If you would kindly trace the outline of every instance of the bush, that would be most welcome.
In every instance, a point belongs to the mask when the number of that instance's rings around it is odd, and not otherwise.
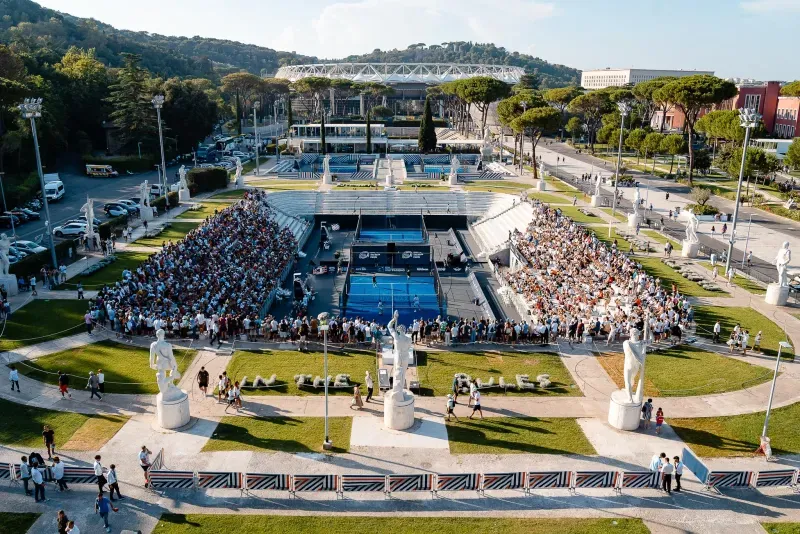
[[[691,190],[690,197],[694,202],[696,204],[700,206],[705,206],[711,197],[711,192],[707,189],[699,187],[693,187]]]
[[[110,238],[117,229],[126,227],[128,223],[128,215],[121,215],[112,218],[102,223],[98,227],[98,234],[101,239],[105,240]]]
[[[10,266],[9,272],[17,276],[29,277],[33,275],[40,279],[39,273],[43,265],[52,266],[52,262],[49,247],[48,250],[29,256]],[[78,257],[77,252],[77,242],[73,240],[67,240],[55,245],[56,256],[59,263],[70,263]],[[72,251],[70,257],[70,250]]]
[[[141,159],[137,156],[87,156],[83,158],[83,165],[87,164],[110,165],[121,174],[127,171],[136,172],[145,172],[153,170],[154,166],[159,163],[155,156],[151,155],[143,155]]]
[[[690,204],[686,206],[686,210],[692,210],[695,215],[714,215],[720,212],[719,210],[713,206],[709,205]]]
[[[226,189],[229,181],[227,171],[222,168],[214,167],[212,168],[194,168],[187,173],[187,183],[192,196],[202,192],[214,191],[218,189]]]
[[[151,201],[150,206],[159,208],[160,211],[164,211],[166,207],[166,200],[164,196],[161,196]],[[169,192],[168,195],[170,207],[176,207],[179,203],[178,192]]]

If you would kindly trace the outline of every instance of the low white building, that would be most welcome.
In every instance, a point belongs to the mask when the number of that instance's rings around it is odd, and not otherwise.
[[[658,77],[667,76],[680,77],[701,74],[713,75],[714,71],[680,70],[662,70],[640,69],[616,69],[606,68],[606,69],[583,71],[581,77],[581,86],[588,90],[594,90],[614,86],[624,86],[630,84],[634,85],[640,82],[651,80]]]

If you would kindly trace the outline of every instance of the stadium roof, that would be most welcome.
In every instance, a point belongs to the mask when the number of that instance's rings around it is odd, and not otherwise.
[[[375,82],[387,84],[406,83],[419,83],[433,85],[456,80],[482,76],[488,76],[512,84],[517,83],[524,72],[524,68],[501,65],[459,64],[441,63],[330,63],[284,66],[279,69],[275,77],[289,80],[293,82],[306,77],[322,77],[334,79],[343,79],[359,82]]]

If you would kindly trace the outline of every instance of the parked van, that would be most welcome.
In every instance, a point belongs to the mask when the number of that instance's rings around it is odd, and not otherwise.
[[[45,183],[44,192],[46,197],[48,201],[54,202],[59,200],[64,197],[65,191],[64,184],[60,181],[53,181]]]
[[[109,177],[116,177],[120,174],[110,165],[104,165],[86,164],[86,173],[88,176]]]
[[[154,184],[150,184],[150,193],[151,197],[156,197],[164,196],[164,188],[163,184],[153,183]]]

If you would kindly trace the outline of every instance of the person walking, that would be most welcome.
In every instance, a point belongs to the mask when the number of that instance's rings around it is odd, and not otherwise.
[[[95,459],[93,466],[95,476],[97,477],[96,482],[97,482],[100,493],[102,493],[103,489],[107,482],[107,480],[105,476],[104,469],[101,463],[101,456],[96,454]]]
[[[374,383],[369,371],[367,369],[365,378],[365,382],[367,389],[367,394],[365,402],[369,403],[372,397],[374,389]]]
[[[118,481],[117,476],[115,469],[115,464],[111,464],[109,470],[107,474],[108,485],[109,489],[109,497],[112,502],[114,501],[113,496],[115,491],[116,492],[119,500],[123,498],[121,495]]]
[[[643,404],[642,409],[642,416],[644,427],[645,429],[649,429],[652,416],[652,411],[653,407],[652,403],[652,399],[648,398],[648,400]]]
[[[84,322],[86,327],[87,333],[87,334],[92,335],[93,325],[92,317],[90,311],[87,310],[87,311],[84,316]]]
[[[360,386],[356,385],[353,390],[353,398],[351,402],[351,407],[355,407],[360,410],[363,406],[363,403],[360,390]]]
[[[672,475],[675,469],[675,467],[670,463],[668,458],[664,458],[665,461],[661,464],[662,484],[662,488],[667,494],[671,494],[672,489],[671,486]]]
[[[54,432],[48,425],[44,425],[42,433],[43,442],[46,448],[49,460],[53,460],[53,455],[55,452],[54,436]]]
[[[471,396],[473,404],[473,410],[468,419],[472,419],[476,411],[480,413],[480,418],[483,419],[482,410],[480,400],[481,395],[479,390],[476,389],[474,393]]]
[[[11,364],[10,369],[9,378],[11,386],[11,391],[13,392],[15,388],[18,393],[20,392],[19,383],[19,374],[16,366],[12,365]]]
[[[57,526],[57,530],[58,534],[66,534],[69,523],[69,520],[64,510],[60,510],[57,514],[56,522]]]
[[[98,400],[102,400],[102,397],[98,394],[99,386],[99,381],[97,377],[92,370],[91,372],[90,370],[89,377],[86,388],[91,390],[90,400],[97,396]]]
[[[452,394],[447,394],[446,411],[446,420],[449,421],[451,416],[455,417],[456,421],[458,421],[458,417],[454,413],[455,402]]]
[[[114,507],[102,491],[99,491],[95,504],[95,510],[96,514],[99,514],[103,521],[106,532],[111,532],[111,530],[108,519],[110,511],[118,512],[120,510]]]
[[[62,399],[64,399],[66,394],[70,400],[71,398],[71,394],[68,390],[69,382],[69,378],[67,374],[59,370],[58,373],[58,380],[59,388],[61,395]]]
[[[149,483],[148,474],[151,464],[150,455],[153,453],[144,445],[142,445],[141,450],[138,456],[140,466],[144,472],[144,476],[145,482],[144,486],[147,487]]]
[[[452,384],[452,391],[454,399],[454,402],[457,403],[457,399],[459,392],[459,378],[458,374],[455,374],[454,377]]]
[[[656,413],[656,434],[659,435],[661,434],[662,424],[663,426],[664,418],[663,411],[661,407],[659,407]]]
[[[201,365],[201,368],[197,375],[198,386],[205,396],[203,397],[207,396],[207,391],[209,380],[209,374],[205,367]]]
[[[25,456],[21,456],[20,473],[20,478],[23,484],[25,495],[29,496],[32,495],[29,486],[29,482],[31,479],[31,467],[28,462],[28,458]]]
[[[761,346],[762,331],[758,331],[754,339],[753,348],[752,346],[752,351],[761,351]]]
[[[32,467],[30,472],[31,476],[34,486],[34,494],[35,502],[42,502],[46,501],[44,481],[43,476],[41,470],[37,467]]]
[[[57,485],[60,492],[63,491],[69,490],[69,487],[63,479],[64,475],[64,464],[59,460],[61,459],[57,456],[53,458],[53,464],[51,467],[51,473]]]
[[[719,343],[719,341],[721,330],[721,326],[719,320],[717,320],[714,325],[713,330],[713,343]]]
[[[683,473],[684,465],[680,460],[679,456],[674,456],[673,461],[674,459],[674,475],[676,484],[675,491],[680,493],[681,489],[681,478]]]
[[[67,534],[81,534],[81,532],[79,528],[75,525],[74,521],[68,521],[68,526],[66,530]]]
[[[104,382],[104,374],[102,369],[98,369],[96,374],[98,381],[98,388],[99,392],[104,394],[105,393]]]

